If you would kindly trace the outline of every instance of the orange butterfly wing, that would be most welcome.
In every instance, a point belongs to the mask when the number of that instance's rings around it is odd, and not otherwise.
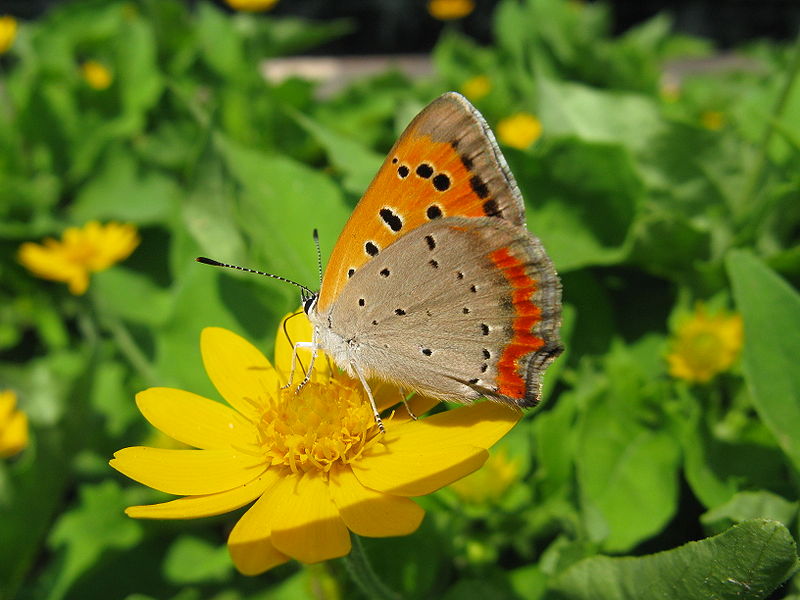
[[[426,107],[408,126],[392,149],[340,234],[325,271],[317,304],[319,313],[325,313],[350,277],[371,258],[408,232],[433,219],[449,216],[470,217],[497,217],[521,226],[525,224],[523,200],[516,184],[483,117],[461,95],[451,92],[443,95]]]

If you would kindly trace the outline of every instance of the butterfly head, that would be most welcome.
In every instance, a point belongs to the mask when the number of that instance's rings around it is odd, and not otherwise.
[[[318,298],[318,293],[309,292],[306,290],[301,290],[301,298],[303,309],[306,315],[310,315],[312,310],[316,307],[317,302]]]

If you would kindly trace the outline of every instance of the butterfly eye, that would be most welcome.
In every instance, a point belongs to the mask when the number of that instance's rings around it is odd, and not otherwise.
[[[315,304],[318,297],[317,294],[314,294],[309,297],[303,301],[303,309],[306,314],[309,315]]]

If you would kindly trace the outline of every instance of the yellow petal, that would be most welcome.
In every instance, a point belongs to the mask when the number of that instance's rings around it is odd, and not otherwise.
[[[176,450],[142,447],[130,447],[118,451],[110,462],[111,466],[130,478],[155,489],[177,495],[201,495],[222,492],[247,483],[253,480],[265,471],[264,458],[251,456],[234,450]]]
[[[125,511],[127,515],[133,518],[162,519],[185,519],[207,517],[226,513],[241,507],[249,503],[260,496],[277,482],[280,477],[278,469],[270,469],[253,481],[227,491],[209,495],[189,496],[158,504],[134,506],[128,507]]]
[[[204,449],[229,449],[257,443],[257,432],[250,422],[243,418],[241,414],[222,404],[183,390],[167,388],[151,388],[136,395],[136,403],[145,418],[155,427],[170,437],[188,445]]]
[[[69,292],[75,295],[83,295],[88,288],[89,282],[89,276],[87,271],[83,270],[76,270],[72,276],[67,280]]]
[[[10,390],[2,390],[0,393],[0,429],[13,412],[16,406],[17,400],[16,394]]]
[[[383,446],[375,446],[371,453],[352,465],[354,471],[360,482],[367,487],[384,492],[407,496],[414,496],[428,494],[470,473],[480,467],[489,455],[484,448],[489,448],[506,433],[522,417],[519,410],[491,402],[483,402],[437,414],[418,421],[406,420],[392,426],[388,425]]]
[[[349,533],[330,495],[328,485],[318,473],[309,472],[299,476],[292,476],[286,481],[293,481],[295,485],[285,486],[285,496],[276,508],[273,524],[272,543],[282,552],[305,563],[314,563],[346,555],[351,549]]]
[[[254,423],[260,418],[261,412],[259,408],[264,405],[265,398],[277,394],[280,384],[277,374],[269,362],[259,350],[243,338],[226,329],[213,327],[203,329],[201,336],[201,351],[206,372],[218,391],[227,402]]]
[[[330,474],[330,489],[332,497],[346,526],[356,534],[368,537],[382,537],[407,535],[417,530],[424,516],[424,510],[414,501],[404,497],[388,495],[364,487],[349,468],[333,469]]]
[[[420,420],[403,422],[392,428],[387,428],[384,444],[393,452],[402,452],[406,449],[411,450],[418,448],[440,448],[467,445],[489,448],[501,438],[518,422],[522,415],[521,410],[494,402],[486,401],[436,414]]]
[[[299,312],[289,314],[284,317],[276,332],[275,349],[275,367],[284,383],[288,381],[291,372],[293,347],[297,342],[312,342],[313,329],[305,313],[300,309]],[[331,359],[319,351],[315,361],[312,381],[326,382],[329,377],[333,366]],[[310,349],[303,348],[298,350],[296,370],[293,376],[293,384],[298,385],[303,379],[309,367],[312,353]]]
[[[26,447],[28,443],[29,435],[28,419],[26,414],[22,412],[14,412],[8,420],[4,428],[0,428],[0,457],[7,457],[15,455]]]
[[[403,448],[403,452],[391,452],[387,451],[383,454],[367,456],[352,464],[352,470],[362,485],[377,491],[404,496],[419,496],[431,493],[476,470],[488,459],[488,453],[485,449],[467,445],[443,450],[426,447],[415,449]]]
[[[288,561],[289,557],[277,550],[274,546],[271,539],[271,532],[276,506],[284,500],[293,482],[284,478],[274,483],[242,517],[233,528],[228,539],[228,548],[233,561],[239,571],[246,575],[257,575]]]

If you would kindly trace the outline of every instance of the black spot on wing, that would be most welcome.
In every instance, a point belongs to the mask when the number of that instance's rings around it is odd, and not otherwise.
[[[502,217],[502,211],[499,207],[495,199],[490,199],[483,203],[483,210],[485,215],[489,217]]]
[[[416,169],[416,175],[422,178],[427,179],[431,177],[433,173],[433,169],[431,165],[427,163],[421,163]]]
[[[438,173],[432,180],[434,187],[437,191],[443,192],[450,188],[451,184],[450,176],[442,173]]]
[[[394,232],[398,232],[402,229],[403,225],[402,219],[389,208],[383,207],[379,212],[381,218],[386,225]]]
[[[482,199],[488,198],[489,194],[489,189],[485,182],[478,175],[474,175],[470,180],[470,184],[474,192]]]

